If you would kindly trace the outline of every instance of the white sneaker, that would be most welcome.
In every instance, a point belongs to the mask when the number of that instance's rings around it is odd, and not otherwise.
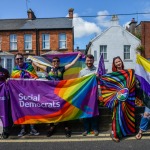
[[[33,129],[30,131],[30,135],[39,135],[39,131],[38,133],[35,129]]]
[[[21,129],[20,133],[17,135],[20,137],[24,136],[26,134],[25,129]]]

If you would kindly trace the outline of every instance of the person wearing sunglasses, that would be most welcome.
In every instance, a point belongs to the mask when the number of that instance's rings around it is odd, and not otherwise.
[[[16,66],[13,69],[11,76],[11,78],[24,78],[28,79],[31,78],[29,79],[34,78],[32,79],[38,78],[38,77],[35,70],[34,71],[34,67],[29,63],[24,62],[24,59],[23,54],[19,53],[18,52],[15,56],[15,62]],[[39,133],[34,127],[34,125],[30,124],[30,135],[39,135]],[[20,137],[24,136],[26,133],[25,129],[25,125],[21,125],[21,130],[19,134],[17,135]]]
[[[47,66],[49,67],[47,67],[39,64],[40,63],[34,62],[33,63],[34,65],[40,68],[46,72],[48,74],[47,79],[50,80],[54,80],[58,81],[63,80],[63,76],[64,72],[74,65],[82,54],[83,53],[79,52],[75,59],[70,63],[64,66],[60,66],[60,61],[59,57],[53,57],[52,60],[52,67]],[[68,125],[68,122],[66,121],[62,124],[64,124],[65,132],[66,137],[71,137],[71,131]],[[50,123],[50,128],[47,134],[47,137],[49,137],[53,135],[55,131],[55,125],[54,123]]]

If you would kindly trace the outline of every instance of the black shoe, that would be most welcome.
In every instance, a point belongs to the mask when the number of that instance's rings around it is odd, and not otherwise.
[[[7,139],[9,137],[9,133],[5,132],[2,133],[2,138],[5,139]]]
[[[53,135],[54,133],[54,129],[50,129],[47,133],[47,137],[49,137]]]
[[[71,137],[71,130],[67,129],[65,129],[65,134],[67,138]]]

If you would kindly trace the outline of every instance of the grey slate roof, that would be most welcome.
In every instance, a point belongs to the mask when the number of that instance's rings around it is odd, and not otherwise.
[[[72,19],[70,19],[66,17],[62,18],[36,18],[35,20],[23,19],[0,19],[0,30],[24,30],[28,29],[26,30],[35,29],[68,29],[73,28],[72,23]]]

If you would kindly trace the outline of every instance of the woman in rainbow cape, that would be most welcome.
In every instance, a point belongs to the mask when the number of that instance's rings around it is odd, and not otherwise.
[[[110,135],[113,141],[118,142],[119,142],[122,137],[125,136],[135,133],[135,83],[134,72],[132,69],[124,70],[124,65],[122,59],[118,56],[114,58],[113,57],[112,70],[114,72],[101,76],[101,83],[100,83],[104,105],[111,109],[113,114],[112,119],[112,131]]]
[[[23,54],[19,53],[18,52],[15,56],[15,61],[16,65],[13,70],[11,76],[11,78],[25,78],[30,79],[28,78],[32,79],[31,78],[35,79],[33,78],[38,78],[38,77],[35,70],[34,70],[33,66],[29,63],[24,62],[24,59]],[[20,137],[25,135],[26,133],[25,129],[25,125],[21,125],[21,130],[19,134],[17,135]],[[30,134],[33,135],[39,135],[39,131],[38,133],[34,128],[34,125],[30,125],[30,131],[31,129]]]

